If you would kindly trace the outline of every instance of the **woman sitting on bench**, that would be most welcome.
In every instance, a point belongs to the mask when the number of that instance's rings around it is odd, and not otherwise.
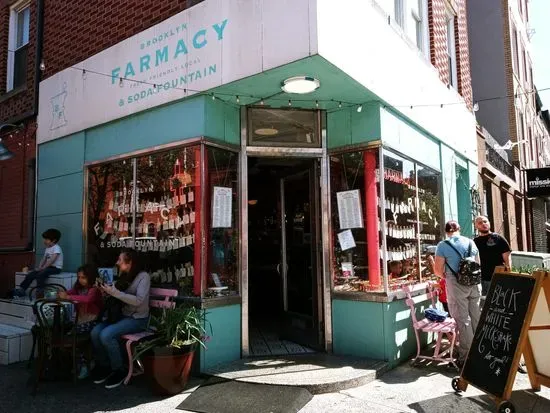
[[[109,389],[117,387],[122,384],[127,374],[124,369],[120,343],[120,338],[125,334],[137,333],[146,329],[149,315],[149,303],[150,277],[148,273],[141,270],[138,260],[138,253],[132,249],[125,249],[120,254],[117,263],[120,275],[114,286],[101,284],[100,289],[106,294],[105,313],[91,332],[92,341],[96,358],[96,365],[91,373],[95,384],[105,383],[105,387]]]

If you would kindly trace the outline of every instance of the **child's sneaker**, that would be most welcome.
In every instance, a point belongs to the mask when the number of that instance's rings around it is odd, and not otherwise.
[[[13,298],[21,298],[25,297],[26,293],[24,292],[26,291],[19,287],[16,287],[13,291]]]

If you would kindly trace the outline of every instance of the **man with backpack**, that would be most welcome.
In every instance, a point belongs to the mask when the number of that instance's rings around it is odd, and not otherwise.
[[[481,271],[478,261],[478,250],[473,241],[466,237],[460,235],[460,227],[457,222],[452,220],[445,223],[446,240],[440,242],[437,247],[435,256],[434,274],[446,280],[446,285],[449,310],[456,322],[459,335],[458,359],[457,363],[459,367],[463,365],[469,350],[480,317],[481,279]]]

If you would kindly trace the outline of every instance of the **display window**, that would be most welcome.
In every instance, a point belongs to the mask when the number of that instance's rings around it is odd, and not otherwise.
[[[378,198],[381,189],[378,181],[379,169],[379,150],[375,149],[331,155],[330,172],[331,179],[332,243],[332,277],[334,290],[342,292],[357,291],[384,292],[384,287],[380,262],[380,256],[381,242],[379,218],[380,214]]]
[[[238,272],[239,236],[239,219],[240,219],[238,198],[238,154],[236,153],[212,147],[206,147],[205,152],[206,165],[205,170],[206,174],[205,181],[207,187],[205,191],[207,208],[205,210],[206,217],[205,221],[206,231],[206,286],[205,295],[212,297],[238,294],[239,281]]]
[[[86,225],[87,261],[103,268],[113,267],[122,248],[134,248],[139,252],[146,269],[150,274],[153,287],[178,289],[179,295],[185,297],[214,297],[238,294],[238,215],[235,210],[238,206],[237,180],[238,154],[226,149],[212,148],[202,143],[90,166],[88,170]]]
[[[435,254],[435,247],[441,239],[441,210],[439,192],[440,173],[423,166],[388,150],[384,150],[384,189],[386,252],[386,263],[389,291],[400,290],[403,286],[417,284],[434,278],[433,269],[433,258]]]
[[[338,292],[355,292],[388,293],[400,290],[405,286],[412,285],[435,279],[433,272],[433,260],[436,245],[442,238],[441,230],[440,173],[417,163],[401,155],[385,149],[367,149],[331,155],[330,172],[331,179],[332,247],[332,269],[333,291]]]

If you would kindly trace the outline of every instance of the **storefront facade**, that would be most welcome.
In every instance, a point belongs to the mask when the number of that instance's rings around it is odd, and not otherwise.
[[[213,332],[206,351],[201,351],[201,370],[248,355],[259,355],[256,332],[275,323],[283,339],[314,350],[375,358],[395,364],[407,357],[415,347],[408,308],[404,305],[402,285],[413,285],[420,296],[433,276],[426,259],[442,236],[442,223],[449,218],[459,219],[467,235],[471,229],[470,187],[476,183],[475,122],[463,104],[419,110],[423,98],[446,102],[458,96],[442,84],[422,60],[408,65],[422,86],[405,83],[396,69],[407,50],[383,58],[385,48],[395,46],[398,51],[406,47],[369,5],[354,5],[369,20],[368,36],[384,35],[385,45],[369,45],[370,59],[386,64],[372,64],[343,55],[338,40],[346,27],[351,49],[361,44],[360,21],[328,22],[338,11],[328,4],[311,0],[283,5],[263,4],[252,8],[207,0],[140,34],[42,82],[39,121],[38,235],[48,226],[61,229],[67,270],[89,261],[101,267],[112,266],[121,247],[132,247],[141,252],[154,285],[178,289],[182,300],[205,308]],[[308,95],[281,92],[281,81],[303,74],[318,80],[321,86]],[[290,16],[296,30],[281,32],[276,23]]]

